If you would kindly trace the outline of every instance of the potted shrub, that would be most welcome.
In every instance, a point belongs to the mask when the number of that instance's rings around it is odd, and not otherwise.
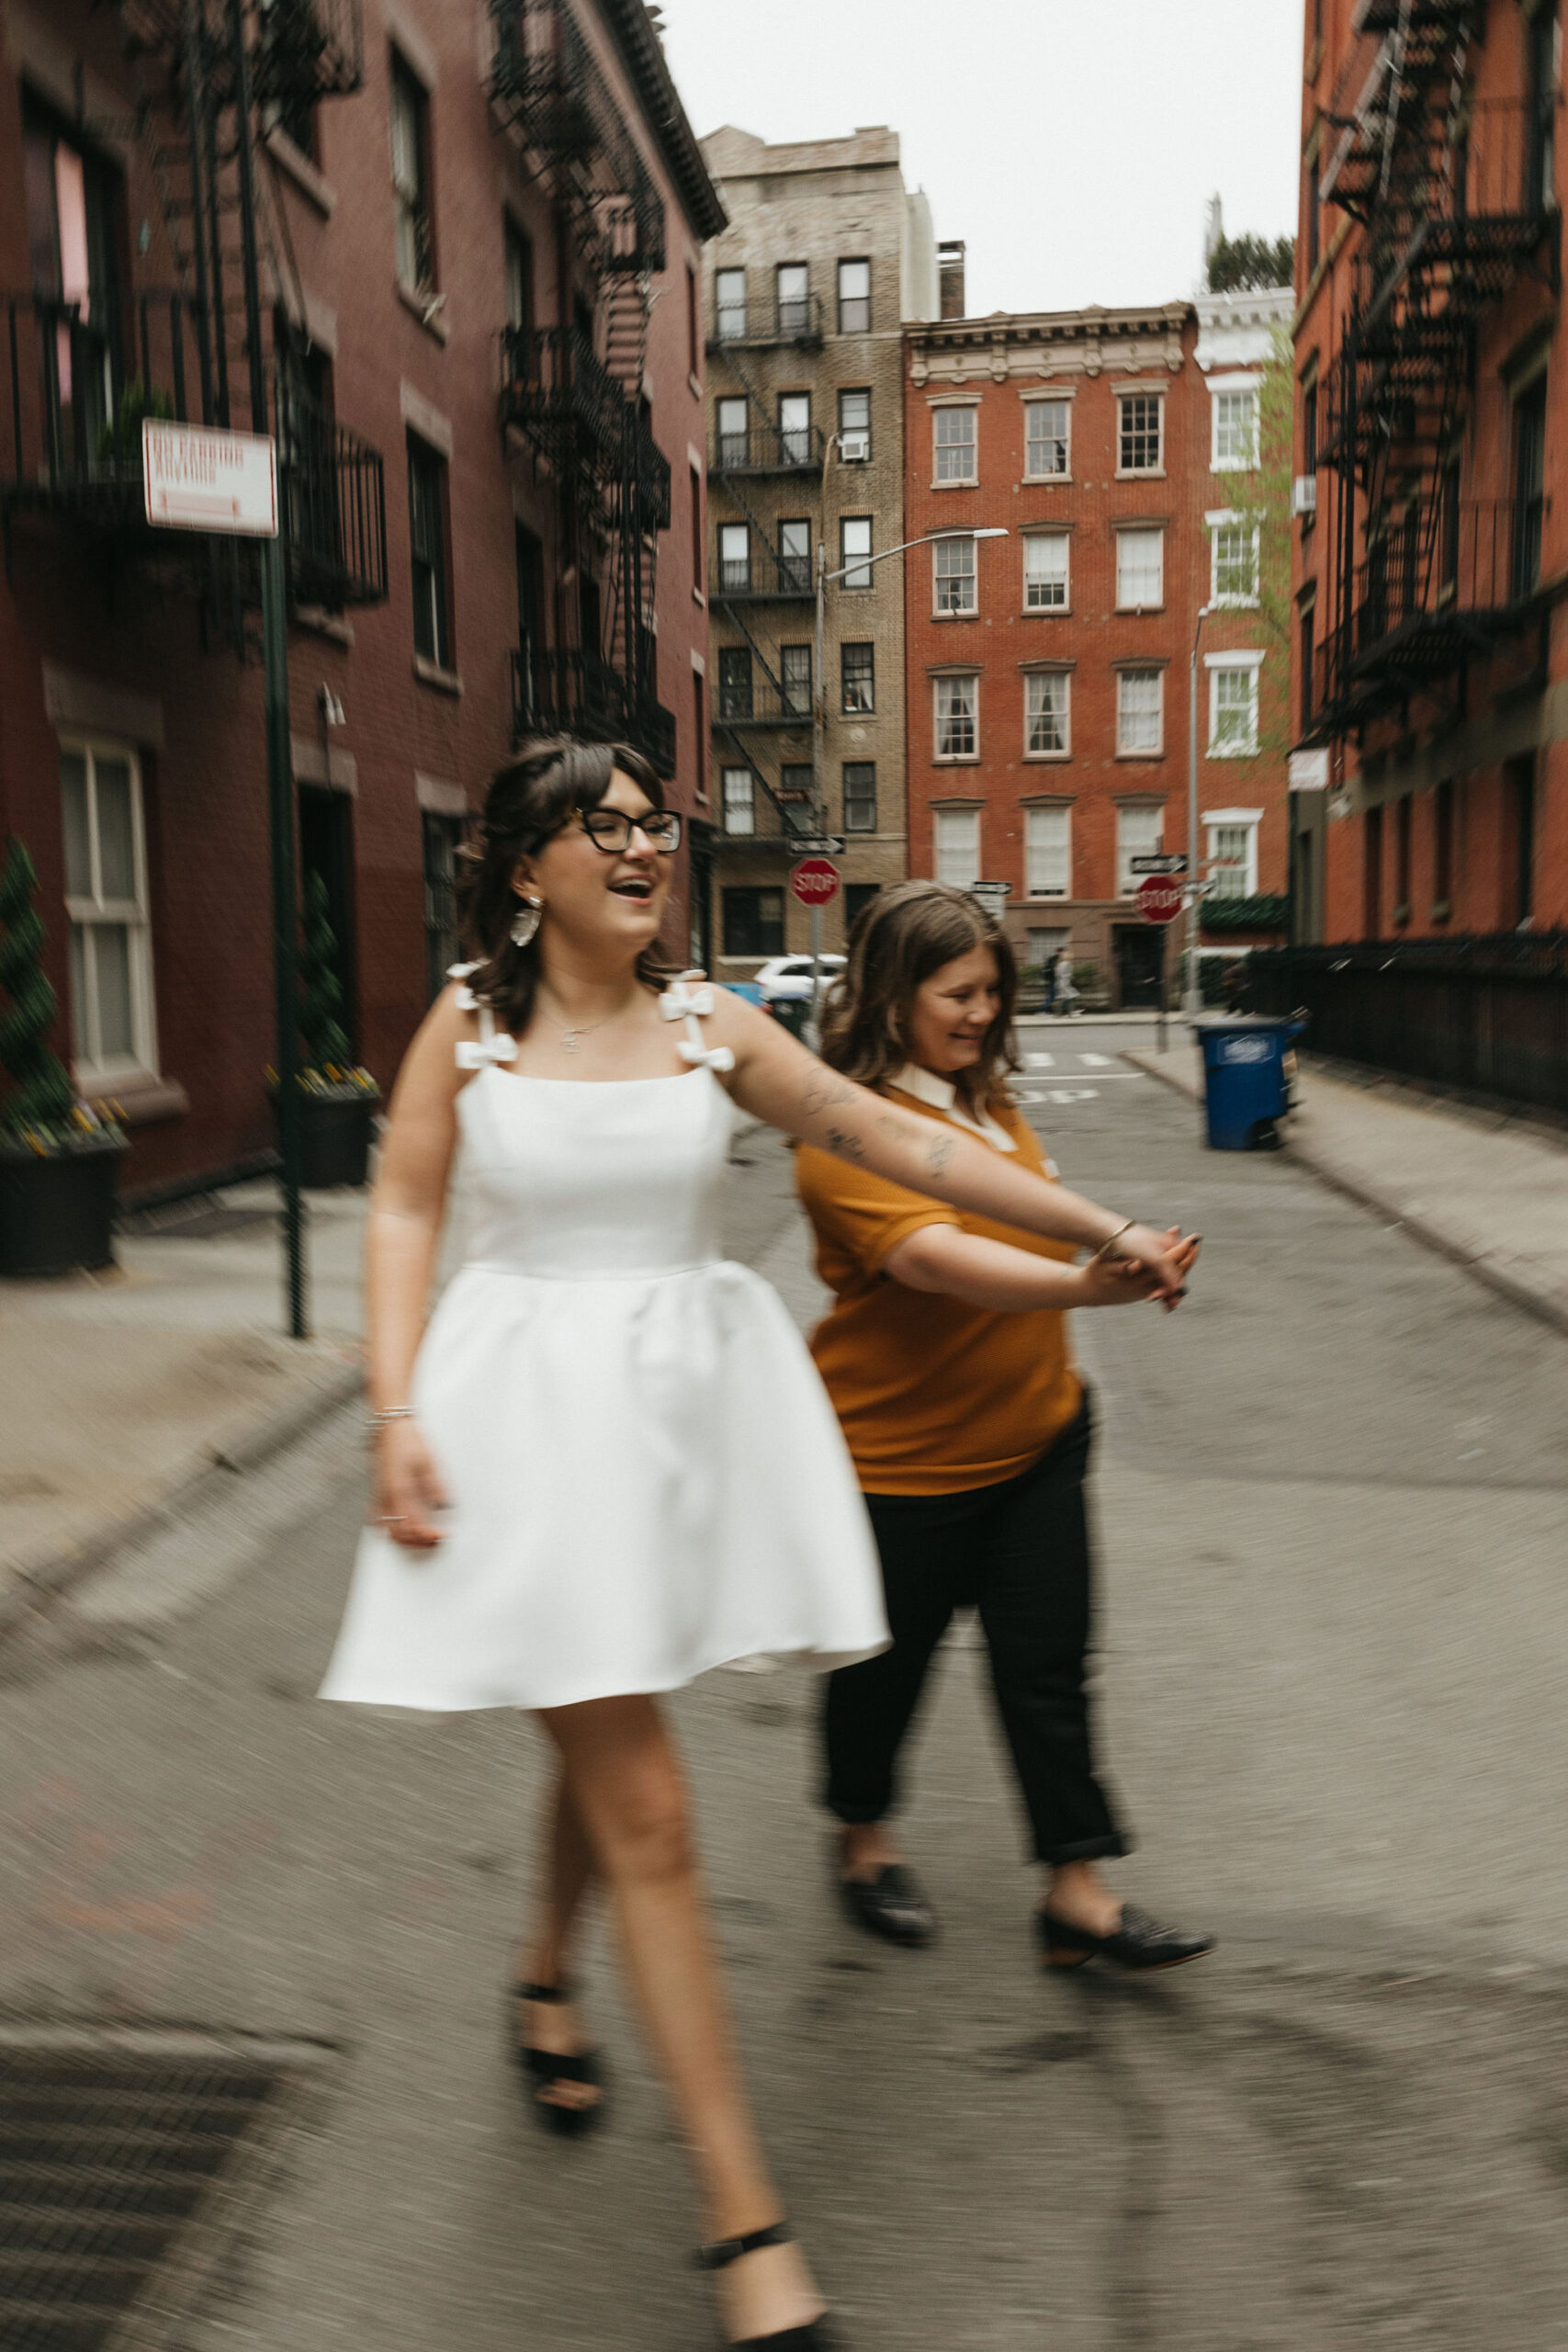
[[[118,1126],[80,1101],[66,1069],[45,1042],[55,1019],[56,999],[39,963],[45,933],[31,901],[37,875],[25,846],[13,837],[0,879],[0,1058],[12,1081],[0,1104],[0,1276],[54,1276],[113,1264],[112,1225],[118,1166],[126,1140]]]
[[[310,873],[305,883],[303,931],[299,971],[301,1064],[297,1073],[300,1183],[309,1190],[361,1185],[366,1182],[376,1116],[381,1098],[371,1073],[355,1063],[349,1041],[340,1023],[344,994],[336,974],[336,939],[331,924],[325,883],[320,874]],[[276,1095],[276,1072],[267,1075]]]

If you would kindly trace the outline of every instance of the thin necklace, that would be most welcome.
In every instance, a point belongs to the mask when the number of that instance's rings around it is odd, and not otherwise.
[[[561,1028],[558,1035],[558,1043],[565,1051],[575,1054],[580,1050],[580,1040],[585,1036],[593,1034],[614,1017],[614,1012],[603,1016],[598,1021],[591,1024],[575,1024]]]

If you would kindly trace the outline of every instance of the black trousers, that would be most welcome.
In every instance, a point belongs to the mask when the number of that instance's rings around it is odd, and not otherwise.
[[[995,1699],[1032,1825],[1034,1856],[1046,1864],[1121,1855],[1130,1850],[1094,1769],[1085,1667],[1091,1629],[1091,1568],[1084,1485],[1093,1430],[1088,1402],[1077,1419],[1027,1473],[998,1485],[940,1497],[866,1497],[880,1555],[893,1646],[876,1657],[832,1673],[825,1694],[826,1806],[845,1824],[869,1824],[885,1818],[896,1804],[898,1752],[918,1707],[932,1656],[957,1607],[976,1606],[987,1639]]]

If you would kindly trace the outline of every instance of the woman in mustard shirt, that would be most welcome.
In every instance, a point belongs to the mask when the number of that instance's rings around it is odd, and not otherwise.
[[[811,1346],[850,1444],[880,1552],[893,1646],[829,1678],[825,1716],[828,1806],[843,1826],[840,1886],[852,1918],[890,1941],[923,1945],[935,1930],[931,1909],[890,1829],[899,1754],[935,1649],[958,1606],[976,1606],[987,1642],[995,1696],[1047,1882],[1035,1925],[1046,1962],[1071,1968],[1097,1955],[1134,1970],[1174,1965],[1211,1950],[1212,1939],[1158,1924],[1110,1891],[1098,1866],[1129,1849],[1094,1766],[1085,1668],[1091,1618],[1091,1563],[1083,1489],[1091,1437],[1090,1409],[1067,1342],[1065,1309],[1145,1302],[1159,1290],[1153,1277],[1107,1247],[1081,1268],[1069,1247],[955,1210],[816,1147],[801,1148],[796,1182],[817,1237],[818,1272],[836,1297]],[[1007,938],[972,896],[931,881],[884,890],[861,918],[824,1023],[823,1058],[844,1074],[1045,1174],[1039,1142],[1007,1094],[1016,973]],[[1199,1244],[1171,1232],[1172,1259],[1190,1272]]]

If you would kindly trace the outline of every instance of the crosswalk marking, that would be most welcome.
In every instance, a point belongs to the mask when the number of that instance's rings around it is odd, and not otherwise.
[[[1096,1068],[1108,1068],[1111,1066],[1111,1057],[1096,1052],[1085,1051],[1080,1053],[1079,1059],[1086,1067]]]
[[[1050,1069],[1055,1067],[1055,1057],[1053,1054],[1044,1052],[1032,1052],[1025,1056],[1027,1066],[1032,1069]]]

